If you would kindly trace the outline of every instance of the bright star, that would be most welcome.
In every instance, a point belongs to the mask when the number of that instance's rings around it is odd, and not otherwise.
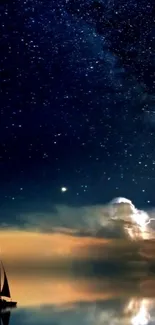
[[[61,192],[66,192],[68,189],[65,187],[61,187]]]

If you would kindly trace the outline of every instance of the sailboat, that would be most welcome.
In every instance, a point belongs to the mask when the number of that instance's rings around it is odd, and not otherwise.
[[[4,268],[3,264],[1,261],[0,278],[0,310],[4,310],[2,309],[16,307],[17,303],[17,302],[12,301],[10,291],[9,285],[5,269]],[[2,281],[1,280],[1,276],[3,270],[3,285],[1,286]],[[10,299],[8,300],[6,300],[2,298],[5,297]]]

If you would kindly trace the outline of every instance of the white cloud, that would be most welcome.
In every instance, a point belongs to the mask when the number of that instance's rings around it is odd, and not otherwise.
[[[137,209],[131,200],[121,197],[119,197],[104,205],[100,205],[80,207],[73,207],[65,205],[57,205],[51,212],[39,213],[32,213],[24,214],[19,216],[21,224],[25,227],[41,231],[49,232],[56,231],[75,233],[80,236],[87,234],[95,236],[116,237],[124,236],[125,234],[132,239],[147,238],[153,235],[151,228],[154,218],[154,211],[151,212],[151,218],[147,211]]]

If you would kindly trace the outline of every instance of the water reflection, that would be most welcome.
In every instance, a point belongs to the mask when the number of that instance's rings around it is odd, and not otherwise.
[[[10,316],[11,312],[10,311],[6,311],[2,312],[1,310],[0,315],[0,323],[3,325],[9,325],[10,320]]]
[[[126,305],[123,301],[112,300],[114,301],[109,300],[101,302],[97,301],[86,303],[76,303],[69,305],[53,306],[53,305],[30,308],[20,308],[14,312],[11,320],[12,324],[19,324],[22,319],[22,324],[32,325],[30,324],[49,325],[47,324],[67,325],[73,325],[71,324],[80,325],[120,325],[153,325],[155,320],[154,314],[155,302],[151,299],[142,299],[130,298]],[[130,310],[130,306],[134,306],[132,310]]]
[[[131,314],[131,323],[132,325],[136,325],[140,324],[142,325],[146,325],[149,323],[150,319],[149,308],[150,310],[150,301],[147,299],[138,299],[140,300],[133,298],[135,299],[131,299],[126,309],[126,313],[129,314],[127,313]]]
[[[99,279],[91,278],[80,278],[60,276],[51,276],[46,274],[46,276],[22,275],[15,275],[10,278],[13,293],[18,301],[18,308],[12,312],[11,325],[20,323],[29,325],[33,324],[48,325],[46,324],[59,325],[89,325],[151,325],[155,324],[155,278],[144,278],[140,280],[133,278],[116,279],[104,278]]]

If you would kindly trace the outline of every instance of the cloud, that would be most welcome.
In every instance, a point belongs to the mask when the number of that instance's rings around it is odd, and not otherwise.
[[[133,240],[140,239],[147,239],[154,236],[153,229],[153,223],[155,214],[153,210],[149,213],[149,212],[137,209],[129,199],[119,197],[104,205],[100,205],[80,207],[75,207],[64,205],[56,205],[50,212],[34,213],[20,214],[17,216],[17,220],[20,225],[26,229],[30,229],[42,232],[56,233],[55,232],[79,236],[88,236],[110,238],[129,238]]]
[[[105,273],[114,267],[120,272],[120,268],[136,262],[140,265],[146,260],[153,261],[155,257],[154,250],[154,230],[151,226],[154,219],[154,211],[149,212],[137,209],[131,201],[125,198],[116,198],[104,205],[100,205],[83,207],[72,207],[64,205],[59,205],[47,213],[37,213],[19,214],[16,219],[18,227],[9,227],[5,226],[1,227],[0,238],[1,239],[2,255],[6,262],[8,267],[24,269],[43,269],[60,268],[73,269],[80,272],[87,270],[91,272],[91,264],[97,271],[101,270],[101,263],[108,263],[105,269]]]

